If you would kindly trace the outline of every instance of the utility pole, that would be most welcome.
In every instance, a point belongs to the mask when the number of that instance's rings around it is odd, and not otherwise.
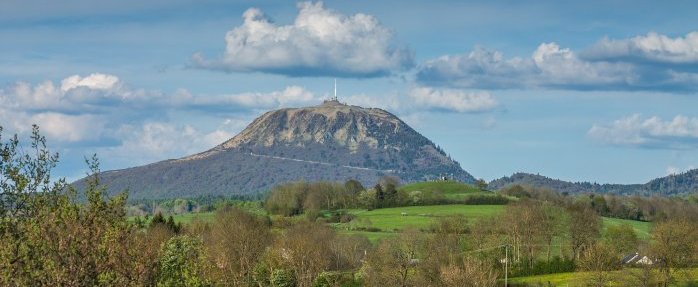
[[[505,245],[505,287],[509,286],[508,285],[508,245]]]

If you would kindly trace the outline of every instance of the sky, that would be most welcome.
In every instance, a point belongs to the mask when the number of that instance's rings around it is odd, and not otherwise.
[[[563,180],[605,183],[639,183],[698,167],[698,16],[698,1],[330,1],[318,2],[268,1],[121,0],[117,1],[90,0],[0,0],[0,121],[4,138],[15,133],[26,140],[33,124],[39,125],[51,148],[62,156],[54,174],[73,180],[82,177],[87,169],[83,157],[98,154],[103,170],[123,168],[180,157],[208,149],[236,135],[254,118],[271,109],[317,105],[330,96],[336,78],[340,100],[352,104],[389,110],[441,147],[475,177],[491,180],[517,172],[535,173]]]

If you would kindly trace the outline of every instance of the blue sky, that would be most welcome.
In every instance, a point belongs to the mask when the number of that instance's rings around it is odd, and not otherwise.
[[[73,180],[84,174],[83,156],[98,153],[105,169],[124,168],[203,151],[238,133],[256,116],[272,108],[314,105],[330,94],[334,77],[338,79],[340,99],[356,105],[382,107],[402,117],[409,124],[443,148],[474,176],[490,180],[521,171],[574,181],[637,183],[698,167],[698,12],[695,1],[461,1],[336,1],[314,2],[268,1],[94,1],[74,0],[60,1],[11,0],[0,2],[0,123],[6,131],[26,136],[32,123],[40,123],[53,149],[63,156],[56,173]]]

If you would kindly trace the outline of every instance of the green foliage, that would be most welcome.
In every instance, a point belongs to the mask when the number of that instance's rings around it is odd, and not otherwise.
[[[269,195],[264,204],[265,209],[272,214],[277,214],[287,216],[291,216],[306,213],[312,214],[311,218],[315,218],[321,210],[333,210],[341,208],[348,208],[356,206],[357,197],[356,199],[357,192],[346,188],[347,184],[343,184],[328,182],[316,182],[312,183],[300,182],[277,185],[272,190]],[[354,185],[350,184],[350,187]]]
[[[161,212],[157,212],[153,217],[149,225],[150,228],[154,228],[158,226],[163,226],[165,227],[173,233],[175,234],[180,233],[181,229],[181,223],[176,223],[172,215],[170,215],[166,220],[164,217]]]
[[[187,235],[173,237],[163,245],[159,261],[160,267],[160,271],[157,284],[158,286],[179,287],[188,287],[207,286],[207,283],[203,276],[201,269],[201,262],[203,258],[202,245],[201,240]]]
[[[130,252],[129,247],[134,230],[127,222],[124,211],[126,193],[109,199],[104,196],[104,188],[100,183],[98,161],[95,155],[87,161],[91,171],[84,195],[84,201],[79,201],[76,192],[62,180],[53,181],[50,177],[51,171],[58,161],[58,156],[48,151],[44,137],[40,136],[38,127],[34,125],[30,153],[19,153],[17,135],[8,142],[1,144],[0,179],[0,197],[2,204],[0,215],[0,285],[7,286],[89,286],[101,284],[112,285],[128,285],[146,281],[139,269],[132,268],[140,262],[134,258],[124,259]]]
[[[567,258],[563,258],[559,256],[554,256],[550,261],[546,260],[535,260],[533,266],[528,267],[528,264],[520,264],[513,266],[511,276],[514,277],[518,277],[538,275],[571,272],[575,271],[576,267],[574,260]]]
[[[285,269],[275,269],[271,274],[269,282],[270,282],[271,287],[293,287],[297,286],[294,274],[290,271]]]
[[[638,251],[640,240],[632,225],[626,223],[621,223],[623,224],[607,226],[603,235],[604,241],[610,248],[616,257],[622,257],[633,252]]]

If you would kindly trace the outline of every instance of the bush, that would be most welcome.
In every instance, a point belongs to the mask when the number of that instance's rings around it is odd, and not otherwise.
[[[495,195],[476,195],[468,196],[464,201],[465,204],[472,205],[506,205],[511,201],[507,197],[497,194]]]
[[[288,270],[284,269],[277,269],[272,272],[270,279],[271,287],[295,287],[297,284],[294,276],[292,272]]]
[[[572,259],[562,258],[558,256],[554,256],[550,261],[540,260],[536,260],[531,268],[525,264],[514,266],[511,277],[529,276],[538,275],[559,273],[570,272],[574,272],[576,267]]]
[[[157,286],[206,286],[205,281],[201,275],[202,240],[186,235],[184,236],[177,236],[170,239],[163,246],[162,254],[159,261],[160,267],[160,274]]]

